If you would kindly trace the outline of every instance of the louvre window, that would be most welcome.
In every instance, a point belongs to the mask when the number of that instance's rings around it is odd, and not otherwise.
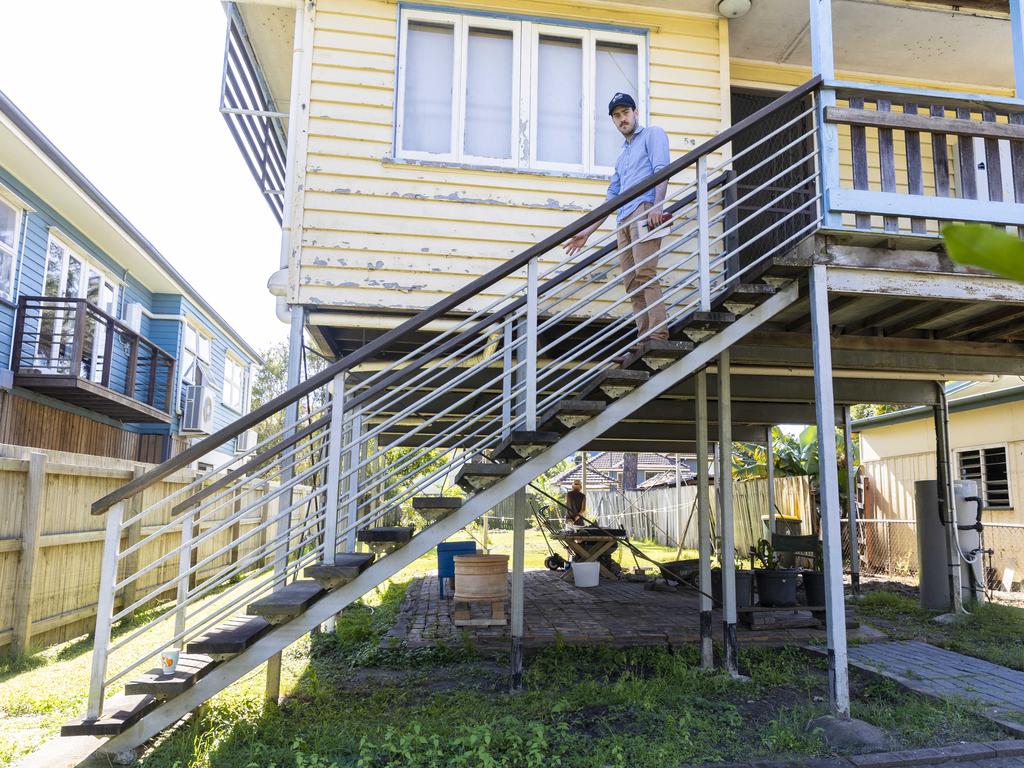
[[[976,481],[981,495],[984,500],[986,508],[995,509],[1011,508],[1007,454],[1006,446],[992,447],[964,450],[957,453],[959,475],[961,479]]]

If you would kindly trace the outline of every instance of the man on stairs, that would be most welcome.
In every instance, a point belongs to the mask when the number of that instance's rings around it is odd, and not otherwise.
[[[662,208],[667,189],[667,181],[622,206],[617,212],[617,242],[619,259],[626,292],[631,295],[632,306],[638,331],[638,343],[651,339],[663,340],[669,338],[660,282],[656,279],[658,258],[651,258],[660,249],[661,237],[648,234],[671,218]],[[657,172],[669,163],[669,143],[664,130],[657,126],[640,126],[634,99],[629,94],[615,93],[609,104],[609,115],[625,140],[607,191],[606,200]],[[604,223],[603,218],[565,242],[562,246],[570,256],[584,249],[589,238]]]

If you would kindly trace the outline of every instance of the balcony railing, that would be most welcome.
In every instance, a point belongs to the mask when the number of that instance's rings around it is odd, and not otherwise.
[[[175,358],[151,341],[85,299],[32,296],[22,296],[19,300],[13,359],[15,384],[126,422],[170,422],[173,406]]]
[[[1024,230],[1024,112],[1024,102],[1017,99],[840,82],[825,84],[823,104],[823,171],[827,212],[823,224],[829,229],[876,233],[885,236],[936,237],[945,221],[980,222]]]

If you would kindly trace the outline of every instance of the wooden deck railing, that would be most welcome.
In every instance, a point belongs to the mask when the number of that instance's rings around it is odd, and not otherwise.
[[[836,105],[824,107],[824,124],[838,127],[838,155],[840,184],[827,190],[828,210],[843,217],[831,220],[845,228],[915,235],[937,234],[944,221],[970,221],[1024,228],[1024,105],[1021,101],[907,89],[889,89],[863,84],[835,84]]]
[[[175,358],[147,338],[86,300],[36,296],[21,296],[18,303],[18,318],[15,330],[12,366],[15,374],[69,377],[92,382],[123,396],[170,414],[174,404],[174,384]]]

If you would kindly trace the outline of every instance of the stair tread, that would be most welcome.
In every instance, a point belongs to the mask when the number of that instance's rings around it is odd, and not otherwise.
[[[598,384],[609,382],[644,382],[648,380],[650,376],[648,372],[639,370],[618,368],[612,368],[597,379]]]
[[[336,554],[334,563],[323,563],[307,566],[303,572],[304,576],[318,581],[331,588],[335,588],[356,578],[374,562],[376,556],[372,553],[353,553]]]
[[[732,293],[736,294],[759,295],[772,296],[778,291],[775,287],[766,283],[741,283],[734,286]]]
[[[100,717],[94,720],[81,718],[70,721],[61,727],[61,736],[114,736],[121,733],[158,705],[156,697],[146,694],[125,695],[114,696],[105,702]]]
[[[304,611],[319,599],[327,591],[322,585],[312,580],[297,580],[272,593],[265,596],[247,606],[247,613],[253,616],[274,617],[296,615]]]
[[[642,364],[647,365],[645,358],[666,359],[678,360],[684,357],[695,348],[693,342],[680,340],[666,340],[656,339],[644,342],[636,349],[628,354],[622,365],[622,369],[630,369],[634,366]]]
[[[191,654],[234,654],[241,653],[273,626],[265,619],[258,616],[242,616],[232,617],[210,629],[203,635],[189,642],[186,647],[186,651]]]
[[[475,463],[470,463],[464,464],[460,471],[459,475],[468,475],[489,476],[502,477],[510,474],[511,470],[508,466],[502,464],[486,463]]]
[[[455,483],[469,493],[479,490],[485,484],[475,483],[472,478],[480,478],[497,480],[508,475],[513,471],[512,467],[506,464],[474,463],[466,463],[460,470],[455,478]]]
[[[729,312],[728,311],[698,311],[693,313],[690,317],[687,325],[708,325],[727,324],[735,322],[736,318],[735,314]]]
[[[191,687],[219,663],[208,655],[182,653],[180,657],[175,671],[168,675],[163,674],[159,666],[126,683],[125,694],[149,694],[165,699],[178,695]]]
[[[607,407],[606,403],[596,400],[574,399],[569,399],[558,402],[553,409],[551,413],[563,413],[577,415],[582,415],[599,414]]]
[[[412,498],[412,505],[414,509],[436,509],[440,508],[447,509],[457,509],[461,507],[464,500],[458,497],[444,496],[420,496]]]
[[[411,526],[399,526],[397,527],[380,527],[361,529],[357,534],[357,540],[366,543],[395,542],[405,543],[411,540],[415,529]]]
[[[514,459],[523,457],[523,451],[517,450],[517,446],[522,447],[538,446],[548,447],[557,443],[561,436],[558,432],[534,430],[514,430],[492,450],[491,457],[497,459]]]

